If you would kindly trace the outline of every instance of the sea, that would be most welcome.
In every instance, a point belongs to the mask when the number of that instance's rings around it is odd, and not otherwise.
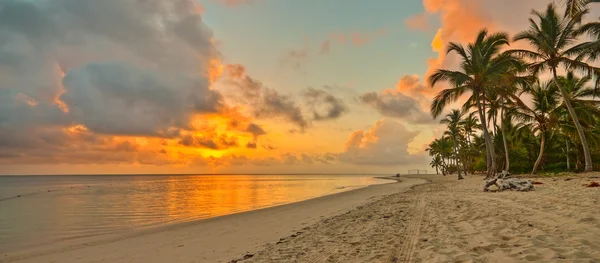
[[[48,244],[126,233],[242,212],[291,203],[377,184],[389,183],[391,181],[374,178],[374,175],[50,175],[46,176],[0,176],[0,254]]]

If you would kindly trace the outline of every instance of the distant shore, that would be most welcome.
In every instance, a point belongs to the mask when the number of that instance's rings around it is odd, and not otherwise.
[[[406,190],[413,185],[426,182],[418,179],[411,179],[406,182],[375,185],[311,199],[305,201],[229,215],[143,231],[125,236],[104,237],[97,240],[76,241],[44,246],[2,255],[0,262],[171,262],[226,262],[260,249],[264,244],[277,242],[280,238],[301,232],[303,228],[316,223],[325,218],[341,214],[385,196]]]

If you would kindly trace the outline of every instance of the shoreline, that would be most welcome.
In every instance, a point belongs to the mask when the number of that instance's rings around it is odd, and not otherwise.
[[[76,241],[21,250],[5,254],[0,260],[0,262],[62,262],[66,261],[87,262],[98,261],[159,262],[170,261],[175,256],[181,261],[182,257],[186,257],[185,247],[192,248],[192,243],[201,243],[205,251],[198,257],[186,259],[186,262],[197,260],[212,262],[224,262],[254,249],[260,244],[277,241],[282,236],[283,232],[290,233],[297,232],[300,228],[314,223],[322,219],[353,209],[357,206],[372,202],[373,199],[395,193],[398,190],[405,190],[421,180],[417,179],[409,179],[407,183],[395,177],[374,177],[380,179],[390,179],[398,182],[371,185],[295,202],[210,218],[179,223],[125,234],[86,240],[88,242]],[[170,249],[163,248],[169,243],[175,242],[183,238],[187,239]],[[276,229],[273,233],[271,228],[264,228],[264,219],[269,220]],[[144,244],[154,243],[155,241],[164,243],[159,249]],[[198,249],[191,249],[191,255],[198,255]],[[305,214],[299,218],[294,213]],[[237,245],[230,245],[237,238]],[[143,256],[149,254],[157,254],[151,257]],[[245,242],[238,239],[245,238],[249,239]],[[112,254],[105,251],[117,250]],[[254,222],[256,227],[247,224]],[[257,230],[262,224],[263,230]],[[119,249],[124,246],[127,250]],[[191,236],[189,232],[196,232]]]

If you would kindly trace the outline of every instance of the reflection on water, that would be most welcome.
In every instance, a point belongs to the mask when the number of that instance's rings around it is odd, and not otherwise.
[[[77,238],[82,238],[159,226],[229,214],[298,201],[372,184],[385,183],[384,181],[365,176],[269,175],[216,175],[188,176],[175,175],[171,176],[46,176],[0,177],[0,252],[12,251],[16,249]]]

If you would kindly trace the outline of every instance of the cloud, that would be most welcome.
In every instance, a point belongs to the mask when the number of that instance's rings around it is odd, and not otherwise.
[[[179,144],[189,147],[207,148],[208,149],[219,150],[238,147],[239,145],[237,138],[228,136],[224,134],[220,136],[206,135],[185,135],[180,139]]]
[[[32,126],[24,130],[17,128],[0,126],[0,134],[11,136],[0,136],[0,164],[4,165],[27,164],[50,164],[54,165],[65,164],[119,164],[123,163],[134,164],[175,165],[180,164],[181,160],[170,158],[156,150],[145,147],[136,139],[94,134],[82,126],[73,126],[65,128],[53,127]]]
[[[232,96],[237,96],[239,102],[251,109],[251,114],[257,118],[281,118],[296,125],[301,133],[311,126],[311,121],[323,121],[336,119],[349,111],[344,101],[331,93],[322,89],[308,88],[300,92],[300,100],[290,95],[284,95],[273,89],[266,87],[259,81],[251,77],[247,74],[244,66],[237,64],[225,65],[225,76],[228,78],[226,82],[238,88]]]
[[[2,81],[0,92],[0,155],[19,158],[19,162],[34,163],[112,163],[116,162],[139,163],[153,162],[157,164],[180,163],[178,158],[154,157],[162,149],[159,140],[174,140],[197,129],[191,120],[212,114],[220,114],[227,110],[223,96],[210,87],[217,72],[213,72],[214,62],[219,60],[219,54],[215,47],[212,32],[203,22],[199,4],[192,0],[164,1],[159,0],[131,1],[107,0],[100,1],[86,0],[25,1],[5,0],[0,2],[0,77]],[[235,143],[231,138],[213,138],[218,148],[233,147]],[[149,141],[157,146],[148,145],[142,142]]]
[[[486,28],[491,32],[502,30],[514,33],[527,28],[527,20],[532,9],[538,9],[548,4],[548,0],[531,0],[527,1],[517,0],[496,1],[492,0],[423,0],[424,13],[414,15],[405,21],[406,27],[416,30],[428,30],[429,20],[437,16],[440,20],[440,27],[431,43],[433,51],[438,52],[438,56],[427,59],[428,70],[424,75],[426,79],[439,68],[454,68],[458,66],[459,62],[454,54],[446,55],[445,49],[449,42],[469,43],[473,41],[480,30]]]
[[[310,126],[309,121],[303,116],[301,108],[296,104],[290,96],[282,95],[275,90],[267,88],[264,88],[261,99],[261,103],[256,110],[255,114],[257,118],[282,117],[295,124],[303,131]]]
[[[408,18],[404,21],[406,26],[410,29],[415,30],[420,30],[424,31],[430,29],[430,25],[427,17],[426,14],[418,14]]]
[[[308,89],[304,91],[302,95],[303,95],[312,111],[313,119],[317,121],[336,119],[340,117],[345,113],[349,111],[343,100],[340,99],[331,94],[326,91],[312,88],[308,88]]]
[[[362,46],[367,44],[373,41],[373,40],[386,34],[386,31],[382,29],[376,31],[371,33],[367,32],[354,32],[349,35],[352,42],[355,46]]]
[[[61,95],[61,99],[70,109],[69,115],[77,122],[84,125],[94,132],[110,134],[153,136],[164,134],[171,128],[189,128],[188,124],[190,116],[195,113],[211,113],[218,112],[223,106],[221,95],[203,86],[194,78],[173,80],[169,79],[160,79],[163,75],[159,72],[149,70],[145,71],[122,63],[108,63],[90,63],[81,68],[71,70],[65,77],[63,81],[65,93]]]
[[[385,36],[388,32],[384,29],[379,29],[374,31],[362,31],[333,33],[326,39],[313,43],[306,37],[304,38],[303,45],[297,48],[293,48],[285,51],[280,60],[282,64],[291,66],[296,69],[300,69],[302,65],[316,57],[329,54],[334,46],[341,46],[350,45],[356,47],[364,46],[372,42],[376,39]]]
[[[369,165],[388,166],[412,164],[420,160],[420,156],[408,154],[408,144],[420,133],[407,130],[402,124],[396,121],[388,119],[377,121],[369,131],[359,130],[352,133],[346,144],[345,151],[338,155],[338,159],[343,162],[361,165]]]
[[[252,115],[258,118],[265,118],[280,117],[296,125],[302,130],[306,129],[309,125],[309,121],[305,119],[300,108],[290,96],[282,95],[278,91],[266,87],[260,82],[252,78],[245,73],[245,68],[241,65],[235,65],[233,66],[228,66],[226,70],[231,71],[228,75],[231,77],[230,82],[237,86],[239,90],[244,104],[252,107]]]
[[[377,110],[382,116],[401,119],[412,123],[421,124],[425,124],[432,123],[432,119],[426,111],[429,101],[424,95],[428,93],[429,88],[419,80],[418,75],[404,75],[398,82],[395,89],[387,89],[380,92],[371,92],[360,95],[359,100]]]
[[[267,133],[258,125],[252,123],[248,125],[245,131],[252,134],[255,138],[262,135],[266,135]]]

